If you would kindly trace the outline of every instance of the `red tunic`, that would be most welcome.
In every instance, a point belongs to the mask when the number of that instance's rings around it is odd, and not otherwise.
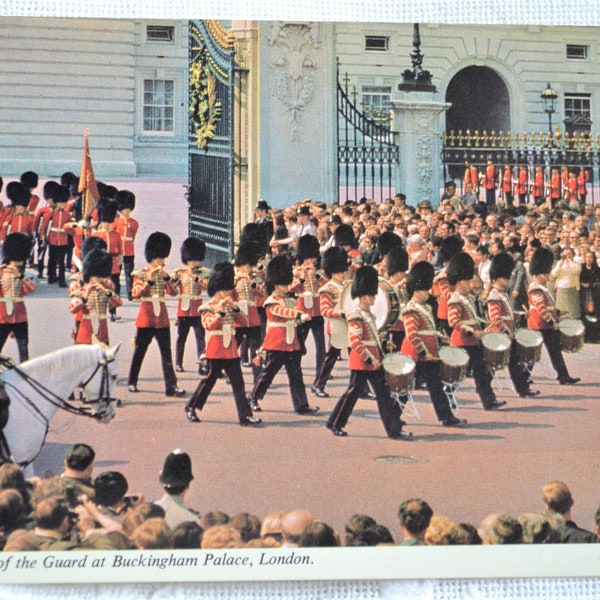
[[[265,299],[265,292],[262,280],[254,276],[253,272],[249,273],[236,269],[235,282],[236,297],[242,313],[247,317],[247,324],[243,327],[256,327],[260,325],[260,320],[257,306]]]
[[[297,334],[297,320],[301,315],[296,306],[296,299],[275,292],[266,299],[264,304],[267,318],[266,332],[262,347],[266,350],[290,352],[302,349]]]
[[[132,218],[127,219],[123,216],[119,216],[115,220],[112,228],[120,234],[122,243],[122,252],[123,256],[135,256],[135,241],[139,228],[139,222]]]
[[[33,236],[34,232],[34,218],[28,214],[15,215],[12,211],[8,215],[3,224],[1,237],[3,241],[6,237],[6,236],[12,233],[23,233],[29,236]]]
[[[28,214],[33,217],[36,213],[38,205],[40,200],[39,196],[35,195],[36,194],[31,194],[27,209]]]
[[[553,173],[551,177],[550,188],[550,195],[551,199],[557,200],[561,198],[561,176],[557,173]]]
[[[520,169],[518,173],[517,184],[517,195],[526,195],[528,186],[528,174],[526,169],[522,170]]]
[[[579,195],[586,195],[587,191],[587,183],[589,182],[590,176],[589,172],[581,169],[577,177],[577,185],[578,183],[577,191]]]
[[[235,335],[235,327],[243,327],[247,326],[247,321],[244,315],[240,311],[229,308],[225,310],[220,310],[220,299],[213,297],[209,302],[202,305],[200,309],[202,322],[203,326],[206,331],[206,349],[205,354],[207,359],[239,359],[239,353]]]
[[[41,227],[41,233],[43,237],[47,237],[49,245],[56,246],[66,246],[68,243],[68,235],[65,230],[65,225],[72,220],[72,213],[63,209],[56,208],[50,212]]]
[[[176,270],[172,281],[177,290],[179,298],[177,309],[177,317],[199,317],[202,303],[202,294],[207,289],[209,273],[208,269],[200,267],[192,269],[188,265],[180,267]]]
[[[119,273],[122,254],[122,242],[120,234],[115,230],[108,231],[103,229],[101,229],[94,232],[92,235],[102,239],[106,242],[107,248],[107,252],[112,256],[112,267],[111,274],[115,275]]]
[[[313,317],[321,316],[319,293],[321,275],[313,265],[302,265],[294,269],[294,276],[296,280],[293,290],[298,295],[297,304],[298,310],[306,313]]]
[[[507,334],[512,339],[514,336],[514,315],[507,294],[502,290],[494,286],[488,296],[486,307],[487,309],[490,322],[486,329],[491,332]]]
[[[375,370],[373,364],[374,359],[381,362],[382,358],[382,349],[377,330],[375,318],[370,311],[359,307],[355,312],[347,315],[348,329],[348,334],[350,347],[349,360],[349,368],[352,370]]]
[[[464,184],[471,183],[473,191],[476,193],[479,187],[479,180],[477,168],[474,166],[470,166],[466,168],[464,178]]]
[[[545,184],[544,183],[544,172],[536,172],[534,178],[534,182],[532,188],[532,195],[537,198],[543,197]]]
[[[484,185],[485,189],[495,189],[498,175],[497,168],[493,165],[487,165],[484,177]]]
[[[412,358],[416,361],[423,360],[427,353],[434,357],[438,357],[438,338],[439,334],[436,329],[433,314],[431,308],[425,303],[418,302],[413,298],[405,307],[402,314],[406,334],[401,347],[400,352]]]
[[[455,291],[450,298],[448,302],[448,325],[453,329],[450,340],[450,344],[457,347],[476,346],[480,344],[480,340],[472,332],[481,332],[480,322],[475,308],[469,298],[468,295]]]
[[[20,273],[8,265],[3,265],[0,270],[0,324],[11,324],[27,322],[27,313],[24,301],[23,296],[34,291],[36,286],[34,282],[26,277],[22,277]]]
[[[512,168],[508,167],[504,171],[502,182],[502,188],[504,193],[509,193],[512,191],[513,179],[513,175]]]
[[[444,266],[435,278],[433,289],[433,295],[437,297],[438,301],[437,318],[444,320],[448,320],[448,301],[453,292],[453,287],[449,282],[446,275],[446,269]]]
[[[177,296],[177,289],[170,279],[158,278],[153,282],[148,280],[151,270],[150,266],[133,272],[132,298],[141,301],[136,321],[136,327],[141,328],[167,328],[170,326],[168,313],[165,301],[164,302],[165,295]]]
[[[529,308],[527,324],[528,328],[536,330],[549,329],[553,329],[553,325],[558,321],[558,315],[554,304],[554,300],[549,290],[534,278],[534,280],[530,285],[528,291]]]

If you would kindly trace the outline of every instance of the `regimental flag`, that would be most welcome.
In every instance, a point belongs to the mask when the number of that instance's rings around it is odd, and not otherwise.
[[[82,215],[84,219],[88,219],[95,207],[100,197],[90,155],[88,139],[89,135],[89,130],[85,130],[84,135],[84,151],[80,177],[78,190],[82,195]]]

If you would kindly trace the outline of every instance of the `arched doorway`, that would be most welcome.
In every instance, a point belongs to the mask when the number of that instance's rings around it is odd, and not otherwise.
[[[448,86],[445,101],[452,104],[446,114],[446,132],[463,130],[495,132],[501,131],[506,132],[510,130],[510,103],[508,89],[503,79],[490,67],[472,66],[461,70],[453,77]]]

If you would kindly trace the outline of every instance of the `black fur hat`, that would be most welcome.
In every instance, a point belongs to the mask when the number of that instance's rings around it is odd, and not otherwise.
[[[30,198],[30,192],[26,189],[24,185],[19,182],[14,181],[7,184],[6,189],[6,194],[7,198],[11,201],[12,206],[27,206],[29,202]]]
[[[207,288],[208,295],[212,297],[219,291],[226,290],[232,290],[235,288],[234,279],[234,266],[229,262],[220,262],[215,265],[211,273]]]
[[[253,240],[240,244],[236,253],[235,260],[235,266],[240,266],[245,265],[256,266],[261,255],[261,248],[259,243]]]
[[[408,271],[409,265],[409,257],[407,251],[401,247],[393,247],[387,255],[386,266],[386,272],[388,277],[390,277],[396,273]]]
[[[56,204],[61,203],[66,204],[70,197],[70,192],[68,188],[64,186],[60,185],[54,189],[54,194],[53,199]]]
[[[98,221],[102,223],[113,223],[116,217],[117,211],[117,206],[116,201],[106,197],[102,197],[97,204],[98,217]]]
[[[119,212],[126,209],[135,210],[136,198],[134,193],[128,190],[121,190],[117,192],[115,199]]]
[[[474,262],[471,256],[465,252],[458,252],[449,260],[446,271],[448,280],[451,285],[455,285],[460,281],[472,279],[475,273],[475,269]]]
[[[90,252],[95,249],[107,250],[107,245],[104,239],[97,236],[87,236],[83,241],[81,247],[81,254],[83,259]]]
[[[464,243],[462,239],[456,236],[449,236],[443,239],[440,249],[440,257],[444,263],[448,262],[453,256],[462,250]]]
[[[147,238],[145,246],[145,257],[147,262],[150,262],[156,258],[166,258],[169,256],[171,249],[171,238],[163,232],[158,231],[153,233]]]
[[[31,238],[26,234],[18,232],[14,232],[6,236],[2,248],[3,258],[5,263],[8,263],[12,261],[26,261],[30,254],[32,243]]]
[[[106,250],[100,249],[93,249],[86,254],[82,262],[82,268],[84,280],[87,283],[92,276],[107,278],[110,277],[112,269],[112,257]]]
[[[362,266],[355,272],[351,286],[351,297],[355,299],[361,296],[368,295],[377,295],[379,283],[378,273],[374,267],[370,266]]]
[[[60,180],[60,184],[70,189],[71,184],[76,180],[78,181],[78,178],[74,173],[70,172],[66,172],[61,175]]]
[[[334,246],[327,249],[323,255],[322,264],[325,274],[330,278],[334,273],[345,272],[347,271],[349,266],[347,254],[342,247]]]
[[[408,273],[406,286],[409,295],[411,298],[415,291],[429,290],[433,287],[434,273],[434,269],[432,264],[427,261],[421,261],[412,266],[412,267]]]
[[[193,479],[191,460],[188,454],[180,449],[176,449],[167,456],[164,463],[163,468],[160,474],[159,481],[164,487],[181,487],[190,483]]]
[[[300,263],[309,258],[320,258],[320,246],[317,238],[312,235],[308,234],[300,237],[297,244],[296,257],[299,263]]]
[[[271,259],[267,265],[266,282],[267,291],[271,293],[276,285],[290,285],[293,280],[293,275],[292,266],[287,256],[285,255],[276,255]]]
[[[543,274],[549,274],[552,269],[554,261],[554,256],[551,250],[545,247],[540,247],[532,255],[529,266],[529,271],[532,276]]]
[[[350,246],[355,249],[358,245],[358,242],[355,237],[354,232],[351,226],[347,224],[343,223],[337,227],[334,233],[334,239],[337,246]]]
[[[494,281],[499,278],[503,278],[510,279],[513,270],[515,265],[514,259],[506,252],[502,252],[492,258],[489,272],[490,280]]]
[[[53,180],[49,180],[44,184],[43,189],[43,197],[47,200],[54,200],[54,196],[57,188],[60,187],[60,184]]]
[[[190,261],[199,261],[201,262],[205,260],[206,250],[206,245],[204,241],[196,237],[192,236],[185,239],[182,244],[180,251],[181,259],[184,264],[186,264]]]
[[[253,222],[245,224],[240,234],[240,244],[244,244],[249,241],[256,241],[260,246],[262,254],[265,254],[267,249],[265,245],[269,242],[266,238],[265,228],[262,224]]]
[[[403,243],[401,237],[391,231],[383,231],[379,236],[377,240],[377,251],[380,257],[387,255],[394,249],[399,249],[403,247]]]
[[[20,182],[28,189],[33,189],[38,186],[39,180],[38,174],[32,171],[28,171],[23,173],[20,177]]]

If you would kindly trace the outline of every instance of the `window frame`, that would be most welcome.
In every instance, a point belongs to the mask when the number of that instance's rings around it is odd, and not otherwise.
[[[384,35],[378,35],[364,34],[364,51],[367,52],[381,53],[390,51],[390,36]],[[384,47],[380,48],[376,47],[369,47],[369,40],[384,40]]]
[[[162,77],[156,75],[146,74],[142,74],[140,80],[140,137],[145,138],[173,138],[177,137],[177,111],[178,101],[177,78],[175,77],[166,75]],[[170,105],[166,104],[160,105],[146,103],[146,81],[159,82],[170,82],[172,86],[171,95],[172,93],[172,102]],[[172,112],[171,117],[172,129],[168,130],[163,130],[145,129],[146,119],[145,111],[147,107],[170,108]],[[163,115],[162,120],[166,119]]]

